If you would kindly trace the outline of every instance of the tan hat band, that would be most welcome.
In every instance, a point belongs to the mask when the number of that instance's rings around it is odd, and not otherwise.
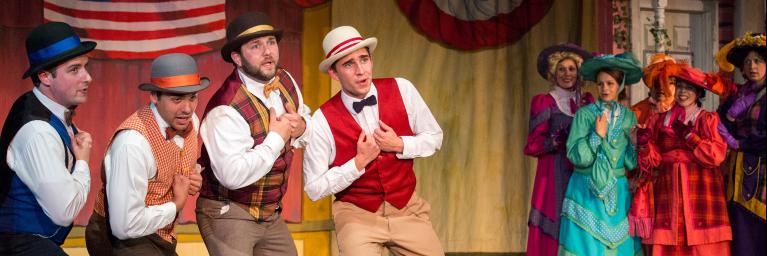
[[[237,38],[250,34],[262,31],[270,31],[275,29],[270,25],[257,25],[246,30],[239,34],[238,34]]]

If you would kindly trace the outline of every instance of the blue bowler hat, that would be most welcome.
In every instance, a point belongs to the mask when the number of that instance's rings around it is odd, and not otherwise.
[[[65,23],[61,22],[50,22],[39,26],[31,31],[26,40],[26,46],[28,59],[31,67],[24,73],[23,78],[26,78],[42,70],[50,68],[68,60],[87,53],[95,49],[96,43],[91,41],[81,41],[72,27]]]

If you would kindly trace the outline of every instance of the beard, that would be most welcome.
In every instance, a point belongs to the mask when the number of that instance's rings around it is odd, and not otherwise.
[[[275,63],[275,68],[273,72],[269,73],[262,72],[257,66],[252,65],[246,58],[242,58],[242,70],[248,75],[260,81],[268,81],[272,79],[276,74],[277,69],[276,67],[278,66],[276,60]]]

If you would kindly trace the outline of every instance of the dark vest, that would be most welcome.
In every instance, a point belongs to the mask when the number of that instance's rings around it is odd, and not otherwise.
[[[63,123],[36,98],[31,90],[18,98],[11,108],[0,136],[0,156],[2,160],[0,164],[0,217],[0,232],[11,232],[36,234],[47,238],[58,244],[62,244],[69,233],[72,225],[64,227],[56,225],[43,211],[31,191],[18,177],[5,161],[10,143],[20,129],[29,122],[38,120],[46,122],[55,128],[60,137],[65,148],[65,161],[67,166],[73,166],[74,159],[69,155],[72,151],[70,138]]]
[[[375,212],[385,200],[400,210],[406,206],[415,189],[416,181],[413,169],[413,159],[398,159],[395,153],[381,152],[378,157],[365,167],[365,173],[344,190],[336,194],[337,200],[352,203],[361,208],[371,212]],[[339,92],[327,102],[320,107],[327,120],[334,138],[336,150],[336,156],[330,167],[340,166],[352,159],[356,154],[356,145],[361,129],[343,103]],[[378,98],[379,119],[390,126],[398,136],[412,136],[413,132],[409,124],[406,110],[395,79],[391,78],[374,79],[373,83],[377,90]]]

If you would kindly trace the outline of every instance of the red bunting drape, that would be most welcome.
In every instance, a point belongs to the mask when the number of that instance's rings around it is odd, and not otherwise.
[[[408,18],[411,24],[432,40],[445,44],[449,47],[461,50],[472,50],[512,43],[519,39],[548,12],[554,0],[524,0],[514,7],[514,1],[453,1],[431,0],[397,0],[399,8]]]

